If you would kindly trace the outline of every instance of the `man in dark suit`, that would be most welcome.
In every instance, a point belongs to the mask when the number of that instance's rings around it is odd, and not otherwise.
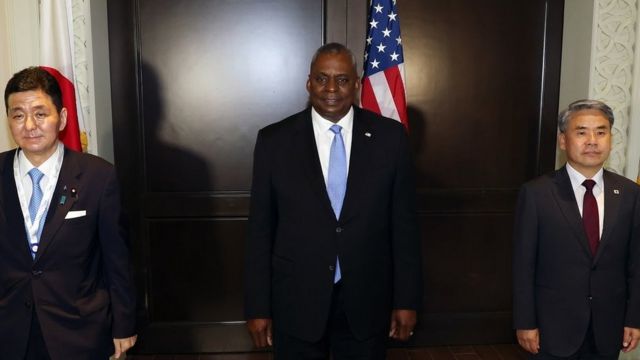
[[[567,162],[565,166],[554,172],[525,183],[520,192],[516,212],[513,265],[514,283],[513,315],[518,341],[534,358],[547,359],[571,358],[616,359],[621,349],[626,352],[635,348],[640,337],[640,188],[630,180],[602,168],[611,150],[611,134],[614,118],[612,110],[601,101],[581,100],[571,104],[559,116],[559,147],[566,152]]]
[[[387,336],[404,341],[410,337],[416,322],[416,310],[421,302],[421,256],[415,209],[415,192],[406,132],[400,123],[353,106],[359,82],[352,53],[343,45],[332,43],[319,48],[312,60],[307,85],[312,107],[259,131],[255,149],[253,181],[245,271],[246,284],[245,307],[248,328],[256,347],[273,344],[276,359],[325,359],[330,352],[334,359],[384,359]]]
[[[42,69],[34,67],[17,72],[8,82],[4,97],[10,130],[18,149],[0,153],[0,356],[4,360],[43,359],[104,360],[113,354],[118,357],[135,343],[135,295],[130,271],[129,254],[121,210],[117,180],[113,166],[98,157],[65,149],[58,139],[58,134],[66,125],[66,109],[62,107],[61,92],[55,78]]]

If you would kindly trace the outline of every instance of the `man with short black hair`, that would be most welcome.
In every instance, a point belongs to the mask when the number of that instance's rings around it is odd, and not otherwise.
[[[0,153],[0,358],[8,360],[31,360],[62,359],[85,360],[107,359],[111,355],[118,357],[135,344],[135,293],[132,280],[126,232],[121,211],[118,184],[113,166],[100,158],[66,149],[58,139],[58,133],[65,128],[67,111],[62,105],[60,88],[54,77],[41,68],[31,67],[16,73],[8,82],[4,95],[10,131],[19,148]]]
[[[256,346],[261,347],[273,344],[275,359],[327,359],[330,353],[333,359],[385,359],[387,337],[405,341],[411,336],[416,322],[416,311],[421,303],[421,254],[415,208],[415,191],[406,131],[400,123],[353,106],[359,82],[352,53],[341,44],[331,43],[320,48],[313,57],[306,86],[312,107],[260,130],[255,148],[252,192],[245,272],[245,313],[248,328]]]

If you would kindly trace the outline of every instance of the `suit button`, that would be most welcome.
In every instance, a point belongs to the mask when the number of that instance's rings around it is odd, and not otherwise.
[[[32,301],[30,299],[26,299],[24,303],[25,307],[30,308],[32,307]]]
[[[329,268],[330,271],[334,271],[335,269],[336,268],[332,265],[330,265]]]
[[[343,227],[337,227],[336,229],[336,233],[341,233],[343,229],[341,228]]]
[[[34,277],[38,277],[42,275],[43,271],[41,270],[34,270],[33,269],[32,274]]]

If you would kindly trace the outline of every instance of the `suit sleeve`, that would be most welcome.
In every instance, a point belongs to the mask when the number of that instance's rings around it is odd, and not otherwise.
[[[254,152],[254,157],[249,226],[246,245],[245,262],[245,319],[266,318],[271,318],[271,253],[277,215],[272,194],[271,181],[270,160],[263,129],[258,135]]]
[[[422,267],[421,260],[422,256],[416,211],[416,200],[415,183],[413,175],[413,169],[406,132],[402,126],[398,126],[398,158],[395,178],[392,191],[392,237],[394,294],[393,295],[393,308],[418,310],[422,303]]]
[[[538,234],[538,218],[535,200],[531,190],[525,184],[520,191],[518,198],[515,217],[513,248],[513,318],[515,329],[533,329],[537,328],[537,320],[535,308],[535,272],[537,252]]]
[[[133,283],[128,240],[128,234],[121,208],[121,202],[119,188],[115,171],[112,166],[106,178],[105,186],[100,200],[99,209],[99,222],[98,226],[99,238],[103,260],[103,267],[109,290],[113,318],[112,323],[112,338],[126,338],[136,334],[135,321],[136,295]]]
[[[629,250],[627,263],[628,265],[628,294],[626,310],[625,326],[636,328],[640,328],[640,191],[635,191],[635,198],[633,214],[633,226],[629,241]]]

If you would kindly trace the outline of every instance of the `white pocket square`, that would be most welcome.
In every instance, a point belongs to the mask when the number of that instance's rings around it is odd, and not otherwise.
[[[70,211],[66,214],[65,219],[71,219],[86,216],[86,210],[80,210],[78,211]]]

